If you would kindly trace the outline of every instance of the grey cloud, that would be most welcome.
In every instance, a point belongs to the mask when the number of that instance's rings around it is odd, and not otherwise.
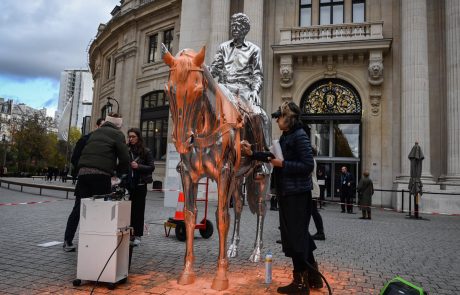
[[[100,0],[94,1],[72,0],[28,0],[24,1],[10,0],[1,0],[0,5],[0,43],[0,75],[15,77],[46,77],[58,79],[61,71],[67,68],[78,68],[87,67],[87,48],[90,41],[96,34],[99,23],[106,22],[110,19],[110,10],[120,2],[116,0]]]

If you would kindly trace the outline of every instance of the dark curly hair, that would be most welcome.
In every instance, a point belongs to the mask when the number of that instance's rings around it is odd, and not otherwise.
[[[127,132],[128,136],[130,132],[131,133],[135,133],[138,139],[137,143],[135,145],[131,145],[128,141],[128,145],[132,151],[139,155],[141,158],[145,158],[146,152],[146,148],[141,132],[142,131],[138,128],[130,128]]]

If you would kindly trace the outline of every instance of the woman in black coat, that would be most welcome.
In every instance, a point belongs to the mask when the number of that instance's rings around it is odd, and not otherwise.
[[[134,245],[139,245],[141,237],[143,236],[144,224],[144,218],[146,198],[147,188],[147,184],[153,182],[152,175],[155,168],[153,157],[149,149],[145,147],[144,142],[139,129],[135,128],[128,129],[128,142],[130,161],[130,169],[128,179],[131,204],[131,225],[134,230]]]
[[[310,142],[299,119],[301,109],[293,102],[286,102],[271,116],[277,119],[278,126],[283,133],[279,141],[284,159],[274,158],[268,158],[274,167],[276,192],[279,202],[279,212],[282,246],[283,251],[287,257],[291,257],[293,262],[293,280],[289,285],[277,288],[278,293],[285,294],[309,294],[309,288],[322,288],[321,276],[312,268],[318,268],[312,252],[317,248],[308,231],[309,223],[311,216],[311,195],[312,185],[311,174],[314,168],[313,156]],[[259,160],[261,155],[251,151],[250,146],[242,142],[243,153],[248,154]]]

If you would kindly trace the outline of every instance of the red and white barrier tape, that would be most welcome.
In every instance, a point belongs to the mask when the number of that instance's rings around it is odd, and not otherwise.
[[[30,205],[46,203],[61,201],[64,201],[62,200],[47,200],[45,201],[32,201],[28,202],[12,203],[0,203],[0,206],[9,206],[26,205]]]

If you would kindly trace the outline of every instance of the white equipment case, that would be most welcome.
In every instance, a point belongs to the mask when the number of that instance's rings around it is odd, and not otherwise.
[[[126,282],[128,275],[129,263],[130,221],[131,201],[105,201],[102,199],[82,199],[80,213],[80,225],[78,249],[77,272],[77,285],[83,280],[96,281],[105,265],[107,263],[106,267],[99,279],[100,282],[105,282],[114,284],[118,282]],[[108,263],[109,257],[113,254]]]

